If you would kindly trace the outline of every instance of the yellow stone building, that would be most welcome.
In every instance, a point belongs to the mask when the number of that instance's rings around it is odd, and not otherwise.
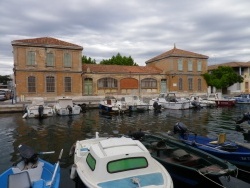
[[[82,60],[81,62],[83,48],[80,46],[56,39],[48,37],[42,37],[44,38],[39,38],[19,40],[12,41],[14,60],[14,71],[16,91],[16,96],[21,98],[32,97],[54,98],[56,96],[82,96],[82,79],[81,75],[82,71]]]

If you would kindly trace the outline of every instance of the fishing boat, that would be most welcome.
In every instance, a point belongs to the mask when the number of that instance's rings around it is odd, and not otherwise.
[[[190,146],[194,147],[211,154],[220,158],[226,160],[235,165],[238,166],[250,167],[250,147],[246,147],[245,145],[239,144],[235,142],[227,141],[226,138],[226,134],[222,133],[218,135],[218,138],[214,139],[209,138],[204,136],[200,136],[196,134],[190,132],[183,123],[179,122],[174,126],[174,133],[179,135],[179,139],[184,143]]]
[[[117,100],[114,96],[105,96],[105,98],[99,102],[99,109],[101,113],[112,114],[120,114],[125,112],[129,112],[129,108],[127,104]]]
[[[235,99],[236,103],[239,104],[250,104],[250,94],[242,94],[238,95],[232,98]]]
[[[125,96],[121,97],[121,102],[128,106],[130,112],[143,112],[149,110],[149,104],[146,103],[141,100],[139,96],[133,95],[132,96],[128,95],[129,96]]]
[[[197,149],[186,145],[180,142],[164,137],[159,134],[150,134],[146,133],[141,135],[140,140],[142,144],[144,144],[149,151],[151,155],[167,169],[171,176],[175,185],[182,187],[187,187],[215,186],[222,185],[220,178],[224,176],[226,177],[237,174],[237,166],[233,165],[226,161],[220,159],[210,154]]]
[[[60,180],[60,170],[59,161],[62,155],[63,149],[60,154],[58,162],[54,165],[38,157],[39,154],[49,154],[55,152],[49,152],[35,153],[33,149],[26,145],[19,145],[18,150],[22,158],[22,159],[15,164],[0,175],[0,182],[1,188],[30,188],[28,187],[37,188],[59,188]]]
[[[163,108],[168,109],[180,110],[189,109],[190,107],[190,101],[185,99],[180,99],[176,97],[175,93],[171,92],[167,93],[160,93],[158,97],[153,99],[151,99],[150,104],[154,104],[155,102],[160,106]]]
[[[52,106],[50,106],[46,105],[43,98],[41,97],[35,97],[37,98],[33,98],[32,103],[26,106],[24,110],[25,112],[23,116],[23,118],[43,118],[50,117],[54,115],[54,111]]]
[[[81,107],[78,105],[73,103],[73,99],[72,98],[64,97],[63,98],[59,98],[54,106],[55,112],[59,115],[63,116],[70,115],[76,115],[80,114],[81,110]]]
[[[220,93],[210,93],[212,94],[208,94],[207,99],[209,101],[213,101],[217,104],[215,105],[221,107],[227,106],[225,107],[230,107],[235,106],[236,102],[236,100],[232,98],[228,98],[222,97],[222,94]]]
[[[153,158],[151,156],[149,152],[142,143],[137,140],[134,140],[130,138],[122,137],[115,137],[111,138],[101,137],[100,138],[96,132],[96,137],[91,139],[77,141],[74,148],[74,164],[72,165],[70,177],[76,181],[76,187],[103,188],[117,187],[121,188],[150,187],[172,188],[173,184],[172,179],[166,169],[158,162]]]

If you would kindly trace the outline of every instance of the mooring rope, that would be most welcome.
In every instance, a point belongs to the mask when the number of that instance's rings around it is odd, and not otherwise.
[[[207,177],[201,172],[198,170],[197,171],[198,173],[210,181],[216,184],[221,187],[225,188],[227,188],[222,185],[218,183]]]
[[[246,173],[249,173],[250,175],[250,172],[239,168],[237,169]]]

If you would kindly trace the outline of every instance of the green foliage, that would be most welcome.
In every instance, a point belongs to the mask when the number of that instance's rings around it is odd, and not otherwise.
[[[135,63],[131,56],[127,57],[125,56],[121,56],[121,55],[119,52],[116,56],[112,56],[112,58],[107,60],[103,60],[99,63],[105,65],[118,65],[133,66],[137,66],[139,65]]]
[[[0,83],[5,84],[3,85],[7,85],[7,82],[12,80],[9,75],[7,75],[1,76],[0,74]]]
[[[221,89],[229,87],[235,83],[242,83],[244,80],[244,78],[235,72],[233,68],[232,67],[224,66],[219,66],[217,69],[213,70],[209,73],[207,73],[203,74],[203,76],[206,81],[208,86],[212,86],[218,89]]]
[[[88,59],[87,56],[83,56],[82,59],[82,64],[96,64],[96,60],[94,58],[93,60],[89,57]]]

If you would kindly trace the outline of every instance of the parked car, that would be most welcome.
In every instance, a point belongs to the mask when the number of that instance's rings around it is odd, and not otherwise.
[[[9,89],[0,89],[1,96],[2,95],[6,96],[5,97],[0,97],[0,99],[1,101],[1,98],[5,98],[3,99],[2,100],[7,100],[12,99],[13,95],[13,92]]]
[[[0,101],[6,100],[6,97],[5,92],[0,90]]]

